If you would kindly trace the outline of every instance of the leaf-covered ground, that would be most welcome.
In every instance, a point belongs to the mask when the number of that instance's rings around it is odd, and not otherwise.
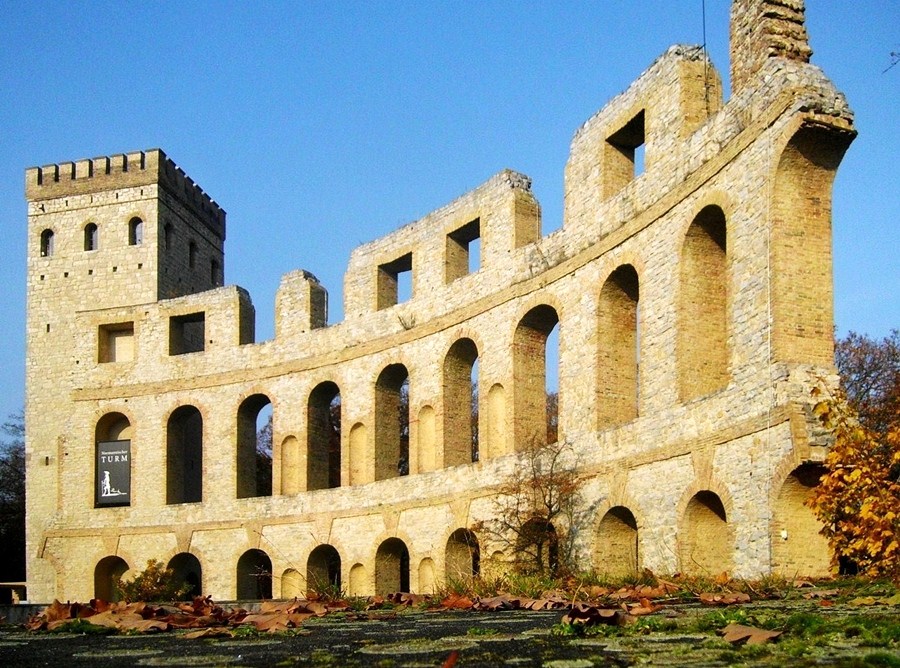
[[[29,624],[33,631],[0,626],[0,659],[11,665],[54,665],[62,660],[68,666],[219,665],[252,666],[466,666],[497,665],[567,667],[647,665],[684,666],[900,666],[900,595],[894,585],[860,580],[787,583],[688,582],[655,580],[651,583],[617,588],[580,585],[573,591],[549,591],[535,598],[505,594],[478,596],[464,591],[431,598],[398,593],[384,598],[313,601],[264,602],[252,610],[220,606],[203,597],[177,607],[140,604],[54,604]]]

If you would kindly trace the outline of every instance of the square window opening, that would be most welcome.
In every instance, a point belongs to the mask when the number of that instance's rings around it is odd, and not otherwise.
[[[99,363],[129,362],[134,360],[135,355],[134,344],[134,322],[129,322],[102,325],[99,327],[98,344],[98,359]]]
[[[169,354],[173,356],[196,352],[201,352],[205,350],[205,312],[170,317],[169,340]]]

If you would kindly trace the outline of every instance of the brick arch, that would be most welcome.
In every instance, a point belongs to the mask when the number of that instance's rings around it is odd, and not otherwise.
[[[826,538],[819,533],[823,525],[806,502],[812,496],[814,485],[826,470],[823,462],[810,461],[791,451],[778,465],[771,479],[771,486],[769,492],[771,557],[770,561],[774,572],[789,576],[821,577],[831,574],[831,549]]]
[[[513,404],[514,448],[518,451],[534,443],[545,444],[548,438],[546,380],[546,346],[549,335],[561,322],[560,312],[552,304],[555,300],[549,299],[540,301],[522,314],[515,322],[512,353],[513,359]]]
[[[473,430],[473,400],[477,400],[478,390],[477,379],[475,389],[472,385],[472,376],[474,368],[480,357],[480,351],[473,339],[462,337],[455,340],[444,355],[441,366],[443,417],[443,466],[451,466],[478,461],[478,452],[476,443],[477,433],[477,424]]]
[[[335,593],[341,590],[343,576],[342,569],[343,560],[340,552],[332,543],[319,543],[307,554],[306,567],[306,574],[305,578],[308,591],[315,591],[321,593]]]
[[[639,536],[641,524],[633,510],[634,505],[615,504],[597,513],[595,524],[593,552],[594,570],[616,577],[624,577],[637,574],[641,569]]]
[[[397,535],[398,531],[393,534],[373,541],[375,549],[373,558],[375,594],[385,594],[397,591],[412,591],[412,565],[414,561],[414,556],[410,546],[412,542]]]
[[[204,457],[204,435],[207,430],[207,421],[201,408],[191,402],[177,406],[167,414],[165,426],[166,448],[166,504],[190,503],[202,501]]]
[[[632,264],[621,264],[605,278],[599,291],[597,314],[597,353],[598,358],[597,397],[597,427],[601,429],[627,422],[637,417],[639,412],[640,308],[640,276]]]
[[[480,575],[481,546],[477,534],[469,528],[459,527],[447,533],[443,541],[444,548],[444,565],[445,581],[448,585],[451,581],[462,582],[467,581]]]
[[[300,441],[295,434],[291,433],[285,436],[277,445],[273,444],[273,448],[277,447],[277,453],[275,457],[279,464],[280,495],[294,495],[301,491],[300,469],[301,453]]]
[[[273,403],[268,393],[260,391],[245,396],[241,399],[235,412],[236,426],[236,441],[235,445],[236,465],[236,498],[246,498],[272,495],[272,460],[265,461],[257,454],[257,434],[259,414],[267,405],[272,407]]]
[[[693,217],[683,237],[679,251],[676,308],[676,360],[678,375],[678,390],[680,401],[687,402],[723,389],[727,386],[731,375],[730,345],[732,300],[731,279],[731,263],[733,239],[729,237],[729,222],[724,210],[715,204],[706,204]]]
[[[374,480],[382,480],[404,475],[403,466],[405,461],[407,474],[409,469],[410,414],[412,410],[410,393],[412,383],[410,369],[404,364],[395,362],[383,365],[375,380],[374,427]],[[407,384],[406,415],[402,415],[403,385]]]
[[[798,120],[782,134],[772,153],[777,156],[777,170],[773,181],[771,210],[770,265],[780,269],[771,275],[772,362],[819,363],[830,367],[833,362],[833,302],[831,204],[833,179],[845,152],[855,133],[842,132]]]
[[[370,481],[370,466],[369,459],[370,447],[369,429],[363,421],[356,421],[348,432],[348,476],[350,485],[359,485]]]
[[[115,590],[115,580],[124,576],[131,568],[128,562],[118,554],[114,555],[108,555],[100,559],[94,564],[93,583],[93,597],[107,601],[118,601],[119,597]]]
[[[704,476],[705,480],[695,481],[683,494],[677,505],[676,517],[678,522],[677,541],[677,554],[679,571],[693,575],[716,575],[724,571],[731,573],[733,568],[734,538],[733,501],[727,489],[709,476]]]
[[[340,386],[332,380],[323,380],[315,385],[308,393],[306,404],[306,490],[335,488],[341,486],[341,414],[335,419],[332,412],[335,408],[341,412],[342,394]]]
[[[111,406],[95,410],[93,419],[94,427],[94,440],[96,441],[100,435],[101,422],[113,415],[119,415],[124,419],[128,421],[131,432],[129,438],[134,441],[134,434],[136,430],[136,420],[133,412],[129,407],[123,406]]]

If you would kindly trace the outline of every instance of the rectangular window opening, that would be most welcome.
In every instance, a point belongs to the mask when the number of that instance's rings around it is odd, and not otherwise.
[[[184,315],[170,317],[169,338],[169,355],[178,355],[196,352],[201,352],[205,350],[205,312],[200,312]]]
[[[134,360],[134,322],[129,322],[103,325],[99,326],[98,347],[98,363],[130,362]]]
[[[447,235],[445,253],[445,282],[449,283],[464,276],[479,270],[481,261],[480,234],[480,219],[475,219]]]
[[[603,168],[604,174],[604,195],[608,197],[615,194],[638,176],[645,171],[645,112],[642,110],[620,129],[607,138],[607,146]]]
[[[377,283],[376,308],[380,310],[409,300],[412,296],[413,279],[412,274],[412,253],[410,252],[390,262],[378,266]]]

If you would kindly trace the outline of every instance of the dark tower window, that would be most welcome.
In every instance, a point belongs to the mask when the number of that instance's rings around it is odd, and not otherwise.
[[[54,235],[53,231],[49,229],[45,229],[41,234],[40,241],[40,253],[41,257],[49,257],[53,255],[54,251]]]
[[[189,244],[189,259],[188,257],[189,264],[189,268],[193,269],[196,265],[197,254],[198,250],[195,242],[191,241]]]
[[[84,251],[90,251],[97,250],[99,245],[99,235],[98,226],[94,223],[88,223],[84,229]]]
[[[129,223],[129,245],[141,245],[143,241],[143,221],[137,217],[133,217]]]
[[[166,223],[164,227],[164,242],[165,250],[168,251],[172,248],[174,241],[174,231],[173,227],[170,223]]]

